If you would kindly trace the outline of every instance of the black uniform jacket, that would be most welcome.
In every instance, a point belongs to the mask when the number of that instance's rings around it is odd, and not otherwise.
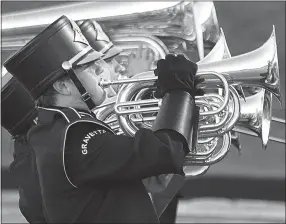
[[[21,136],[16,138],[14,142],[14,159],[9,168],[10,173],[12,177],[15,181],[18,187],[19,193],[19,207],[22,214],[26,219],[30,223],[46,223],[45,214],[43,209],[41,193],[36,166],[36,161],[34,152],[28,144],[25,136]]]
[[[159,221],[148,194],[143,184],[142,179],[152,176],[168,173],[181,173],[181,168],[185,155],[182,142],[179,135],[175,132],[169,131],[159,131],[155,133],[148,129],[141,129],[132,137],[114,135],[112,131],[107,125],[88,114],[77,111],[72,108],[40,108],[38,115],[38,124],[29,131],[28,140],[35,152],[43,201],[49,223],[155,223]]]

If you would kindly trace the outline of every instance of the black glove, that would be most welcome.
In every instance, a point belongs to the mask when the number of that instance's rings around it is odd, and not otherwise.
[[[197,64],[193,62],[188,60],[182,55],[175,56],[170,54],[168,54],[165,59],[160,59],[157,64],[157,67],[154,72],[157,77],[158,75],[158,79],[156,82],[157,90],[158,90],[155,94],[156,97],[162,97],[168,92],[179,89],[185,91],[189,92],[193,97],[196,95],[202,95],[203,93],[201,89],[198,90],[196,87],[197,84],[202,82],[205,80],[201,78],[195,78],[196,73],[198,68]]]

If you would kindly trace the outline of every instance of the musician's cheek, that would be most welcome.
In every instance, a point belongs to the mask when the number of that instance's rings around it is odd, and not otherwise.
[[[116,89],[114,89],[114,88],[110,86],[111,87],[109,87],[105,90],[108,98],[110,98],[116,95]]]
[[[100,76],[93,74],[95,73],[88,70],[85,71],[80,73],[77,73],[77,77],[78,77],[81,83],[85,89],[90,95],[92,100],[96,105],[100,105],[105,99],[106,97],[106,93],[103,88],[99,86]],[[105,71],[101,72],[104,73],[104,72]]]

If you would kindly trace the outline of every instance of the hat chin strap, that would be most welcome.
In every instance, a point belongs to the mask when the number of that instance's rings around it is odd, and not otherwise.
[[[80,92],[82,100],[86,103],[90,111],[91,110],[96,106],[92,100],[90,95],[83,86],[78,78],[74,72],[74,70],[72,69],[68,70],[67,73],[68,75],[74,83],[79,92]]]
[[[67,73],[70,78],[71,78],[79,92],[80,92],[82,100],[86,103],[89,109],[90,110],[91,110],[96,107],[95,106],[94,102],[92,100],[90,95],[86,90],[76,75],[73,69],[73,64],[74,64],[87,54],[88,52],[92,50],[91,46],[87,46],[86,48],[81,51],[68,61],[66,61],[62,63],[62,67]]]

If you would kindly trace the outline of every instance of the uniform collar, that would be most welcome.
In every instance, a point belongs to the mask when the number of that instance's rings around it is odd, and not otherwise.
[[[56,110],[52,110],[57,108],[52,107],[37,107],[38,113],[38,124],[45,123],[49,123],[53,121],[55,116],[58,112]]]
[[[48,123],[52,122],[57,114],[62,113],[67,109],[71,109],[75,111],[78,115],[78,118],[87,117],[96,118],[95,114],[87,110],[86,110],[71,108],[55,106],[50,106],[48,107],[38,107],[38,123]]]

